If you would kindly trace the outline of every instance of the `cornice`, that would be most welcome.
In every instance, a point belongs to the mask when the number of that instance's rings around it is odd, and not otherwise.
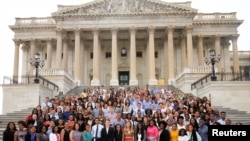
[[[203,20],[205,21],[201,20],[203,21],[193,21],[193,25],[197,26],[210,25],[236,25],[238,26],[242,24],[243,22],[243,20],[215,20],[217,21]]]
[[[58,26],[54,25],[42,25],[44,26],[38,25],[39,26],[31,25],[27,25],[19,26],[21,25],[15,26],[17,25],[12,25],[8,27],[13,30],[31,29],[40,29],[38,30],[45,29],[54,29]]]

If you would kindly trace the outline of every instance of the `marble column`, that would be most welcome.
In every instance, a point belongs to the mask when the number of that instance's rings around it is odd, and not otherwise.
[[[234,73],[239,73],[239,60],[238,51],[237,42],[239,35],[233,35],[232,37],[232,41],[233,55],[233,69]]]
[[[111,78],[112,77],[110,81],[110,85],[113,86],[117,86],[119,85],[118,78],[118,71],[117,56],[117,35],[118,29],[115,27],[111,29],[112,39],[112,62],[111,66],[112,64],[111,70],[112,68],[112,74]]]
[[[187,61],[188,61],[187,63],[188,67],[193,67],[193,60],[194,62],[193,57],[193,45],[192,36],[193,26],[189,25],[191,26],[187,26],[186,28],[187,38]]]
[[[182,35],[181,36],[181,56],[182,70],[185,70],[183,69],[187,66],[187,62],[186,47],[186,36]]]
[[[47,40],[47,57],[46,64],[45,64],[47,67],[47,69],[51,69],[52,59],[52,40],[53,39],[49,38]]]
[[[20,41],[19,41],[15,39],[13,40],[15,44],[14,59],[13,75],[13,77],[14,83],[18,83],[18,79],[19,65],[19,51]]]
[[[169,63],[168,68],[169,75],[168,73],[169,79],[170,80],[174,78],[174,76],[175,63],[174,59],[175,61],[174,56],[174,43],[173,36],[174,30],[174,26],[169,26],[167,27],[168,33],[168,65]]]
[[[35,60],[35,52],[36,45],[35,41],[36,43],[35,39],[31,39],[30,42],[30,58],[33,60]],[[34,66],[30,66],[30,75],[33,76],[33,74]]]
[[[167,34],[167,30],[165,30],[166,34],[165,32],[166,36],[164,38],[164,51],[163,49],[164,53],[164,60],[166,60],[162,62],[164,62],[164,71],[165,83],[167,83],[169,78],[168,75],[169,75],[168,70],[168,61],[169,63],[168,58],[168,41]]]
[[[129,85],[138,85],[138,81],[136,77],[136,29],[137,31],[136,27],[130,27],[129,32],[130,30],[130,76]]]
[[[56,56],[56,67],[57,69],[61,69],[62,59],[62,31],[63,33],[62,29],[57,29],[56,33],[57,37],[57,41]]]
[[[220,41],[220,37],[221,36],[217,35],[215,37],[215,48],[216,56],[221,55],[221,50]],[[221,72],[222,70],[222,66],[221,62],[217,62],[216,65],[216,66],[218,70],[218,72]]]
[[[149,40],[149,59],[150,57],[149,62],[149,76],[148,85],[157,85],[157,81],[155,77],[155,44],[154,42],[155,38],[154,40],[155,27],[151,26],[149,28],[148,26]]]
[[[100,48],[99,50],[99,30],[98,28],[94,28],[92,29],[93,35],[93,79],[91,81],[91,86],[98,86],[100,85],[99,72],[100,74],[99,69],[100,66],[99,62],[100,64],[99,58],[100,60],[99,52]]]
[[[67,73],[68,69],[68,44],[69,40],[67,37],[63,39],[63,67],[64,71],[66,71]]]
[[[77,85],[80,85],[80,81],[79,83],[80,79],[80,34],[81,30],[79,29],[75,29],[75,43],[74,58],[74,77],[75,81],[79,84]]]
[[[198,35],[198,66],[203,66],[204,64],[203,48],[203,36],[202,35]]]

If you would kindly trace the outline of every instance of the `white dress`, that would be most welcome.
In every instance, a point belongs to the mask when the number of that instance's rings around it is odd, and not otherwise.
[[[178,136],[178,141],[189,141],[189,137],[186,135],[182,136]]]

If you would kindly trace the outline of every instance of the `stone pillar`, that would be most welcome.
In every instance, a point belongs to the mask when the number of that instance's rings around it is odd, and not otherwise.
[[[14,39],[13,42],[14,40],[15,45],[14,60],[13,75],[13,77],[14,83],[18,83],[18,79],[19,65],[19,51],[20,41]]]
[[[114,28],[111,29],[112,37],[112,68],[111,66],[112,70],[112,77],[110,81],[110,85],[113,86],[117,86],[119,85],[118,78],[118,71],[117,56],[117,35],[118,29],[114,27]]]
[[[185,70],[183,69],[187,66],[187,62],[186,47],[186,39],[184,38],[186,38],[183,34],[181,37],[181,58],[182,66],[182,70]]]
[[[74,79],[80,86],[80,81],[79,83],[80,79],[80,31],[81,33],[80,29],[75,29],[75,43],[74,58]]]
[[[198,66],[203,66],[204,64],[203,48],[203,37],[204,36],[200,35],[198,37]]]
[[[168,65],[169,63],[168,68],[169,75],[168,73],[169,79],[170,80],[174,78],[174,70],[176,66],[175,67],[174,56],[174,43],[173,38],[174,28],[173,26],[169,26],[168,28],[167,26],[168,34]]]
[[[187,55],[188,65],[187,63],[188,67],[193,67],[193,48],[192,33],[193,27],[192,26],[188,26],[186,27],[187,37]]]
[[[239,60],[238,53],[237,40],[239,36],[240,35],[233,35],[232,37],[232,41],[233,55],[233,67],[234,73],[239,73]]]
[[[128,30],[130,30],[130,78],[129,85],[138,85],[138,81],[136,77],[136,29],[137,31],[136,27],[132,27]]]
[[[157,81],[155,77],[155,48],[154,39],[155,27],[151,26],[149,28],[148,26],[149,40],[149,78],[148,85],[157,85]]]
[[[36,44],[35,46],[35,41],[36,40],[32,39],[30,41],[30,58],[33,60],[35,60],[35,50],[36,46],[35,48]],[[30,66],[30,75],[33,76],[33,74],[34,66]]]
[[[93,28],[92,33],[93,31],[93,79],[91,81],[91,86],[98,86],[100,85],[99,72],[99,49],[100,51],[99,46],[99,29],[97,28]]]
[[[216,56],[221,55],[221,50],[220,41],[220,37],[221,36],[217,35],[215,37],[215,48]],[[221,72],[222,70],[222,66],[221,62],[217,62],[216,65],[218,69],[218,72]]]
[[[63,39],[63,68],[67,73],[68,69],[68,44],[69,40],[67,37]]]
[[[52,59],[52,40],[53,39],[49,38],[47,40],[47,60],[45,65],[47,66],[47,69],[51,69]]]
[[[56,67],[57,69],[61,69],[62,59],[62,31],[63,33],[62,29],[57,29],[56,34],[57,32],[57,41],[56,56]]]
[[[169,76],[168,69],[168,61],[169,63],[168,58],[168,44],[167,33],[167,29],[166,31],[166,35],[164,41],[164,51],[163,49],[164,53],[164,62],[163,60],[164,64],[164,73],[165,81],[167,84],[168,81],[168,77],[169,79],[168,74]]]

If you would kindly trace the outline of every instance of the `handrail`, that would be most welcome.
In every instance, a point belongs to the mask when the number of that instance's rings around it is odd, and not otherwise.
[[[4,76],[3,79],[3,85],[9,85],[24,84],[33,84],[33,81],[35,77],[34,76],[24,75],[22,76]],[[38,84],[41,84],[46,87],[51,88],[54,90],[59,91],[59,86],[52,82],[41,76],[39,76],[40,81],[39,81],[40,83]]]
[[[250,81],[250,77],[241,73],[241,72],[239,73],[227,72],[224,72],[220,73],[216,73],[217,79],[217,81]],[[198,87],[198,86],[202,86],[207,83],[211,81],[210,77],[212,76],[212,73],[210,73],[208,74],[191,84],[191,90],[199,88]]]

